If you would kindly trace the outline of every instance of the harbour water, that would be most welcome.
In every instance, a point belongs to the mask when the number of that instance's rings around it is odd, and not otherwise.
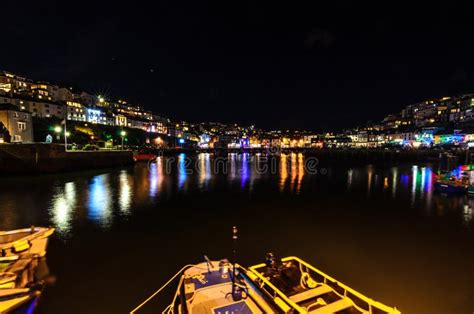
[[[239,262],[244,265],[258,264],[269,250],[279,256],[296,255],[357,290],[388,305],[395,306],[404,313],[473,313],[474,306],[474,199],[467,196],[449,196],[436,194],[433,190],[433,179],[437,169],[429,164],[387,166],[367,165],[362,166],[332,165],[322,169],[315,165],[308,168],[308,161],[300,154],[284,155],[274,161],[263,161],[256,156],[233,154],[222,160],[206,153],[195,156],[159,157],[156,163],[136,165],[130,168],[30,177],[5,177],[0,179],[0,229],[10,229],[33,225],[50,225],[58,229],[49,246],[48,263],[51,271],[57,278],[55,285],[47,288],[39,303],[37,313],[127,313],[159,287],[184,264],[201,261],[204,253],[215,260],[231,256],[231,227],[236,224],[240,228]],[[166,305],[174,293],[171,289],[145,308],[145,313],[155,312],[153,306]]]

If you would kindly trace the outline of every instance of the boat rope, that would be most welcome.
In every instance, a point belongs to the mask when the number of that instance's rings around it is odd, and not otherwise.
[[[148,298],[130,312],[130,314],[133,314],[141,308],[152,299],[159,293],[183,272],[186,268],[195,266],[197,265],[192,264],[188,264],[183,267],[174,275],[162,286],[156,291]]]

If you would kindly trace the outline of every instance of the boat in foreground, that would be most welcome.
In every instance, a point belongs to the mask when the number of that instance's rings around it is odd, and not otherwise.
[[[270,253],[265,262],[251,267],[247,269],[237,264],[230,264],[227,260],[215,261],[208,261],[198,264],[188,266],[181,276],[175,296],[171,304],[162,313],[249,313],[348,313],[399,314],[398,310],[371,299],[343,284],[297,257],[287,257],[277,261]],[[135,313],[162,290],[162,288],[130,313]]]
[[[19,229],[8,231],[0,231],[0,256],[6,256],[26,254],[33,254],[43,258],[46,254],[48,239],[54,232],[54,228],[34,227],[31,228]]]
[[[259,287],[269,295],[277,296],[286,303],[289,304],[289,309],[285,313],[379,313],[400,313],[397,309],[385,305],[369,298],[333,278],[306,262],[297,257],[287,257],[277,261],[271,254],[267,256],[266,263],[259,264],[248,268],[257,277],[254,281]]]
[[[53,235],[54,229],[52,228],[31,227],[31,228],[8,231],[0,231],[0,313],[32,313],[36,305],[42,290],[47,283],[51,283],[55,278],[50,276],[45,257],[49,236]]]
[[[279,306],[285,308],[288,306],[283,302],[279,305],[278,301],[263,294],[254,284],[247,271],[239,265],[231,266],[228,261],[224,260],[218,262],[212,261],[198,264],[191,267],[186,270],[181,277],[174,302],[168,308],[169,312],[174,313],[274,313],[279,311]],[[233,280],[233,267],[235,267],[235,283]]]

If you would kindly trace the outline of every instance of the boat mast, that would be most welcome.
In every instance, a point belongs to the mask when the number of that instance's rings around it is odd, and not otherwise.
[[[233,226],[233,232],[232,230],[233,236],[232,235],[233,243],[233,259],[232,263],[233,268],[232,281],[232,296],[234,301],[237,301],[241,299],[241,294],[236,284],[236,268],[237,250],[237,246],[238,234],[237,236],[238,231],[236,226]]]

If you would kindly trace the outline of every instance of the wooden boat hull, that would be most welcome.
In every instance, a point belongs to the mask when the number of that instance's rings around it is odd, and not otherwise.
[[[7,256],[29,254],[35,255],[42,257],[46,255],[48,242],[49,237],[54,233],[54,228],[49,228],[35,227],[33,228],[29,228],[6,231],[0,231],[0,256]]]
[[[10,313],[17,310],[22,307],[26,305],[30,302],[39,297],[40,293],[39,291],[33,291],[29,289],[0,289],[0,313]]]

